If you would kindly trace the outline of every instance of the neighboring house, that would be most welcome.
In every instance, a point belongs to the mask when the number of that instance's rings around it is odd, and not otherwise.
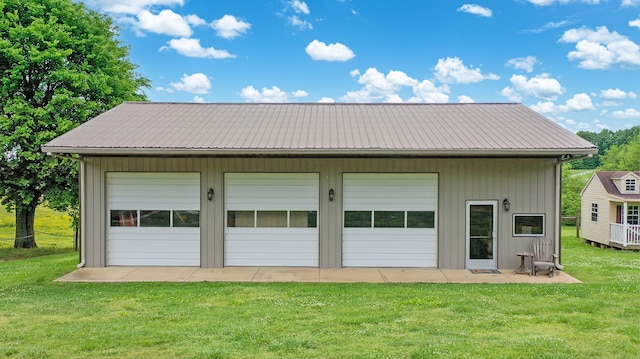
[[[561,164],[565,161],[596,153],[596,147],[521,104],[245,104],[124,103],[44,145],[43,150],[54,155],[79,157],[81,168],[81,200],[82,264],[90,267],[151,265],[216,267],[233,266],[304,266],[328,268],[355,267],[515,268],[518,264],[517,252],[532,250],[530,236],[551,236],[559,253]]]
[[[629,248],[640,249],[640,226],[639,219],[640,197],[640,172],[622,171],[609,171],[607,172],[595,172],[585,186],[581,193],[582,235],[584,240],[594,243],[622,248]]]

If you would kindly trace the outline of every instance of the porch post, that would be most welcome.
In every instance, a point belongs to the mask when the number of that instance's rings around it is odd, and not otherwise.
[[[622,213],[623,233],[623,237],[622,242],[623,240],[623,246],[625,247],[627,246],[628,228],[627,212],[628,210],[628,204],[625,200],[625,202],[623,202]]]

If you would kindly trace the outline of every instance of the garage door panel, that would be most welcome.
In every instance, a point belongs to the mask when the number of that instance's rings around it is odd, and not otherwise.
[[[200,173],[175,173],[153,172],[144,173],[116,172],[107,174],[107,183],[108,223],[111,224],[111,211],[130,211],[139,218],[134,227],[109,225],[107,229],[107,265],[147,265],[170,266],[200,266],[200,227],[171,227],[170,219],[164,226],[150,227],[140,226],[140,211],[151,210],[168,211],[170,218],[172,215],[171,211],[200,211]]]
[[[369,225],[375,226],[376,212],[391,211],[400,211],[405,218],[404,226],[400,220],[400,228],[354,227],[343,228],[343,266],[397,267],[435,267],[437,263],[437,228],[412,228],[413,223],[407,218],[411,211],[433,212],[433,227],[437,222],[437,174],[413,173],[404,174],[396,173],[347,173],[343,175],[344,212],[359,211],[370,212],[374,218]],[[366,221],[355,221],[352,225],[367,225]]]
[[[241,220],[237,216],[235,223],[245,227],[234,227],[234,222],[228,220],[225,232],[225,266],[318,266],[319,254],[317,219],[315,227],[286,227],[300,223],[298,218],[292,217],[291,211],[315,212],[317,217],[319,184],[317,173],[226,173],[225,178],[225,206],[226,214],[236,211],[248,211],[254,215],[253,225],[245,218]],[[262,211],[281,211],[285,213],[272,218]],[[281,227],[254,227],[257,225],[271,225],[275,223]],[[258,223],[254,221],[257,215]]]

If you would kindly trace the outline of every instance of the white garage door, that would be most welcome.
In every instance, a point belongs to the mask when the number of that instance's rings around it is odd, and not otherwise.
[[[343,175],[344,198],[343,259],[343,266],[366,267],[437,267],[437,174],[399,174],[359,173]]]
[[[318,173],[226,173],[225,178],[225,195],[226,217],[225,242],[225,266],[318,266],[319,247],[318,240]]]
[[[159,173],[155,172],[143,173],[122,172],[122,173],[107,173],[108,228],[107,233],[107,265],[200,266],[200,173]]]

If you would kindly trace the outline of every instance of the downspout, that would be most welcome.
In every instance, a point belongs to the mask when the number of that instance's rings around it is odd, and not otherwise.
[[[564,266],[560,264],[561,258],[561,225],[562,221],[561,204],[562,178],[562,165],[565,163],[585,158],[589,158],[593,156],[591,153],[587,155],[575,156],[567,155],[560,157],[556,163],[555,168],[555,206],[556,220],[557,222],[554,229],[555,231],[555,243],[554,252],[558,254],[558,257],[556,257],[555,266],[558,270],[563,270]]]
[[[77,266],[77,268],[83,268],[86,264],[86,258],[85,235],[85,216],[83,215],[83,211],[85,207],[85,160],[81,157],[75,157],[62,155],[58,154],[54,154],[49,152],[48,155],[55,157],[74,160],[78,161],[80,165],[80,199],[79,203],[80,229],[80,261]]]

